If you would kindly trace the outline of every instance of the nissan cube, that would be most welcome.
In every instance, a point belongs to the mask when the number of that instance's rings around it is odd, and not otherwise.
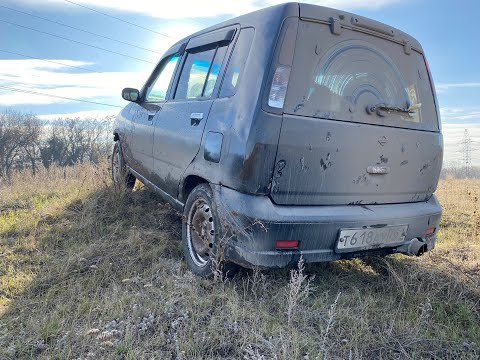
[[[125,88],[122,95],[129,103],[117,117],[114,129],[115,144],[112,159],[112,173],[115,184],[131,189],[136,179],[155,190],[183,215],[182,242],[187,265],[195,274],[208,277],[218,268],[233,274],[236,267],[280,268],[298,262],[301,257],[307,262],[320,262],[364,256],[400,253],[419,255],[434,248],[442,210],[434,194],[442,165],[443,146],[436,95],[422,46],[411,36],[388,25],[340,10],[300,3],[288,3],[247,14],[208,28],[179,41],[164,54],[141,90]]]

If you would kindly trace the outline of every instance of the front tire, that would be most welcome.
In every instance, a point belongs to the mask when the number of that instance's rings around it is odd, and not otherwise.
[[[114,147],[112,155],[112,180],[116,188],[128,190],[132,190],[135,184],[136,179],[135,176],[128,172],[123,156],[121,145],[119,141],[116,141]]]
[[[200,184],[192,190],[188,197],[184,209],[182,227],[182,243],[185,259],[189,269],[198,276],[209,278],[214,276],[214,272],[220,271],[223,276],[233,276],[238,269],[237,265],[224,261],[222,245],[219,244],[223,240],[223,233],[210,186],[207,184]]]

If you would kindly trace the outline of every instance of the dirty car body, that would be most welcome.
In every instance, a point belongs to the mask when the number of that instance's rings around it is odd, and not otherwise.
[[[422,47],[414,38],[390,26],[346,12],[307,4],[289,3],[268,8],[221,23],[181,40],[166,52],[142,90],[126,89],[123,97],[132,101],[117,117],[114,133],[120,144],[128,171],[140,180],[157,191],[179,211],[183,211],[190,193],[199,183],[209,184],[226,241],[224,255],[226,260],[248,267],[282,267],[297,262],[302,255],[306,262],[328,261],[370,255],[384,255],[397,252],[418,255],[434,247],[442,209],[435,196],[443,155],[443,145],[436,95]]]

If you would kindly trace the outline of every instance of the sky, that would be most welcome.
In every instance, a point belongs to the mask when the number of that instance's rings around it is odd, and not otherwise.
[[[123,87],[141,87],[165,50],[182,37],[224,20],[268,6],[283,3],[276,0],[205,0],[201,2],[190,0],[164,1],[138,0],[0,0],[0,109],[11,108],[36,114],[41,118],[72,117],[100,117],[118,113],[126,103],[120,96]],[[476,0],[359,0],[309,0],[310,3],[342,9],[386,23],[410,34],[420,41],[425,51],[436,86],[442,120],[445,146],[445,163],[449,164],[462,160],[461,141],[467,128],[471,141],[473,164],[480,166],[480,31],[477,24],[480,13],[480,1]],[[35,93],[40,93],[87,101],[85,102],[42,96]]]

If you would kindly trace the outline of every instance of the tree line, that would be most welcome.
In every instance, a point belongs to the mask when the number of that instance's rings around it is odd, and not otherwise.
[[[14,171],[29,169],[35,174],[40,166],[48,168],[53,165],[65,167],[81,163],[98,163],[110,155],[112,143],[111,125],[113,120],[113,116],[99,119],[62,118],[49,121],[42,121],[33,114],[7,109],[0,113],[0,182],[8,181]],[[441,177],[445,178],[449,177],[460,178],[471,177],[480,178],[480,167],[469,167],[468,172],[462,162],[451,162],[443,166]]]
[[[112,141],[111,128],[113,117],[108,117],[101,119],[66,118],[47,121],[40,120],[33,114],[7,109],[0,113],[0,181],[8,181],[15,171],[29,169],[35,174],[40,166],[48,168],[54,165],[64,167],[86,162],[98,163],[110,154]]]

